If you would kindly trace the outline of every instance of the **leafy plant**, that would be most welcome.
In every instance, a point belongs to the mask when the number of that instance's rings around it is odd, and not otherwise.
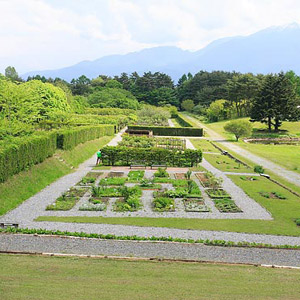
[[[228,213],[233,213],[242,212],[242,210],[237,206],[233,200],[224,198],[226,199],[215,199],[213,200],[217,209],[221,212]]]
[[[175,206],[174,199],[170,198],[162,197],[157,197],[159,198],[155,198],[153,202],[155,212],[156,211],[162,212],[169,211],[173,211],[175,210]]]
[[[86,203],[79,207],[79,210],[82,211],[104,211],[106,208],[106,204],[103,202],[99,202],[97,203]]]
[[[265,173],[264,172],[264,170],[263,166],[257,165],[254,167],[254,172],[261,174]]]
[[[166,168],[158,168],[158,170],[154,173],[154,177],[163,178],[168,178],[169,176],[168,171],[167,173]]]

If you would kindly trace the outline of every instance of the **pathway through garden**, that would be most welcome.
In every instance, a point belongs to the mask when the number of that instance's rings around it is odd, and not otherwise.
[[[264,168],[268,169],[278,175],[282,177],[286,180],[300,187],[300,174],[288,170],[266,159],[256,155],[240,147],[233,143],[229,142],[222,136],[206,126],[201,122],[194,118],[186,115],[186,117],[194,122],[204,129],[206,133],[210,136],[210,138],[225,146],[231,150],[248,159],[254,162],[255,164],[264,166]]]

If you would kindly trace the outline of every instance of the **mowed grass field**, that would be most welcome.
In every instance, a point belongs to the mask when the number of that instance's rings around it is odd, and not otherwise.
[[[277,269],[249,266],[227,265],[171,262],[108,260],[109,259],[54,257],[28,256],[0,254],[1,269],[0,276],[0,300],[54,299],[75,300],[112,299],[132,300],[149,299],[238,299],[300,299],[300,281],[299,270],[285,269]]]
[[[267,159],[286,168],[286,169],[300,173],[300,146],[290,145],[269,145],[257,144],[245,143],[242,139],[238,142],[235,142],[235,139],[233,135],[225,131],[224,128],[225,124],[229,122],[228,120],[214,123],[207,123],[204,125],[213,130],[223,136],[230,141],[234,142],[239,146],[257,155]],[[286,130],[285,134],[300,135],[300,122],[283,122],[283,124],[279,129]],[[254,122],[253,125],[254,130],[266,128],[264,124],[258,122]],[[248,118],[242,118],[240,119],[248,120]]]
[[[72,150],[68,151],[57,151],[55,154],[64,159],[65,163],[54,157],[50,157],[43,162],[39,164],[32,166],[29,170],[21,172],[18,174],[11,177],[5,182],[0,184],[0,215],[4,214],[10,210],[14,209],[24,201],[32,196],[60,177],[72,172],[71,166],[76,167],[89,158],[101,147],[110,141],[114,137],[108,136],[110,137],[103,137],[97,140],[87,142],[79,145]]]

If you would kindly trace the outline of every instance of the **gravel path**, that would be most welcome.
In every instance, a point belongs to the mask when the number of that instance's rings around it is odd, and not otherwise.
[[[225,146],[231,150],[248,159],[252,161],[258,165],[264,166],[264,168],[268,169],[292,183],[300,187],[300,174],[288,170],[266,159],[256,155],[232,143],[225,140],[224,137],[212,130],[207,127],[202,123],[196,119],[186,115],[187,118],[192,120],[195,123],[199,124],[199,127],[202,127],[208,134],[212,139]]]
[[[124,241],[72,238],[68,238],[45,236],[21,235],[14,235],[0,234],[0,251],[22,251],[34,253],[56,253],[73,254],[96,255],[105,255],[134,257],[176,259],[215,262],[261,264],[271,265],[300,267],[300,251],[294,250],[287,250],[267,249],[216,247],[197,244],[174,243],[156,242],[146,242]]]
[[[170,127],[175,127],[175,125],[171,119],[168,119],[169,128]]]

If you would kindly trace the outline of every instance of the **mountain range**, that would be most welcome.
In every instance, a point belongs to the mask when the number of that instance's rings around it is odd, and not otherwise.
[[[170,46],[149,48],[123,55],[111,55],[102,57],[92,61],[84,61],[69,67],[53,70],[34,71],[23,74],[22,77],[26,79],[28,76],[39,75],[52,78],[59,77],[69,81],[82,75],[85,75],[90,78],[94,78],[101,74],[110,76],[119,75],[123,72],[130,74],[135,71],[141,74],[148,71],[157,72],[155,71],[163,72],[169,75],[176,81],[185,73],[191,72],[193,74],[201,70],[211,71],[216,70],[259,73],[265,74],[268,73],[292,70],[300,75],[300,25],[295,23],[284,26],[276,26],[268,28],[247,36],[238,36],[219,39],[214,41],[205,47],[197,51],[193,52]]]

